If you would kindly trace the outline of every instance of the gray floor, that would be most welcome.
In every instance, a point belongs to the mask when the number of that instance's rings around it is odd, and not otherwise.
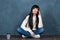
[[[60,36],[48,36],[44,35],[46,36],[41,36],[41,38],[39,39],[27,38],[22,38],[19,36],[12,36],[10,40],[60,40]],[[7,40],[5,35],[5,38],[4,36],[0,36],[0,40]]]

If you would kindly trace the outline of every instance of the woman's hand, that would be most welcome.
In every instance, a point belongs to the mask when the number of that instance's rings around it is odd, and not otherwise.
[[[30,31],[31,36],[34,38],[35,35],[33,31]]]

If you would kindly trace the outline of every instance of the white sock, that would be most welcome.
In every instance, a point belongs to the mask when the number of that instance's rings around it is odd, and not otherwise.
[[[22,35],[23,38],[27,36]]]
[[[40,37],[39,33],[38,35],[33,36],[36,38],[40,38]]]

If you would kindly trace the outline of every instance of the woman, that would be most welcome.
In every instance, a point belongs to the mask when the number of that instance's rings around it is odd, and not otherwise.
[[[20,28],[17,29],[18,32],[22,34],[22,37],[29,37],[36,38],[40,38],[40,33],[42,33],[44,31],[43,26],[41,15],[39,10],[40,10],[38,5],[33,5],[31,9],[31,10],[30,14],[26,16],[26,17],[22,23]]]

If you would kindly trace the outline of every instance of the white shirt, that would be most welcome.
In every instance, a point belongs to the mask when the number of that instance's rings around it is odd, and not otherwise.
[[[33,30],[36,30],[36,27],[35,29],[36,25],[36,16],[33,16]]]
[[[36,21],[35,23],[36,19],[36,16],[33,16],[33,29],[31,30],[28,24],[29,15],[27,15],[25,19],[23,21],[21,25],[21,28],[26,31],[29,31],[36,30],[35,25],[36,27]],[[38,15],[39,19],[38,28],[44,27],[43,26],[42,19],[40,14]],[[24,26],[27,24],[27,27]]]

